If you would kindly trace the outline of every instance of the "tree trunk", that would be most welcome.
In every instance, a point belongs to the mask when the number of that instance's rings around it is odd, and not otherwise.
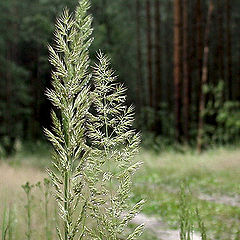
[[[17,37],[18,39],[17,33],[18,31],[16,22],[11,19],[8,24],[9,28],[9,30],[12,34],[12,39],[8,39],[8,41],[6,45],[6,58],[7,62],[6,75],[6,81],[5,85],[6,89],[6,96],[5,119],[5,125],[4,127],[6,128],[5,133],[7,137],[7,140],[3,143],[3,147],[7,156],[8,156],[14,153],[14,146],[16,138],[17,133],[15,132],[16,128],[14,127],[15,121],[17,121],[15,114],[14,116],[14,111],[16,111],[14,103],[13,94],[14,79],[13,76],[13,65],[18,62],[17,61]],[[17,10],[15,6],[11,9],[11,13],[15,16],[17,16]]]
[[[218,15],[218,45],[217,49],[218,61],[218,80],[221,80],[225,82],[224,69],[224,37],[223,19],[223,7],[220,0],[217,1],[218,12],[217,17]]]
[[[237,74],[237,80],[238,84],[237,86],[238,92],[237,90],[236,100],[240,101],[240,91],[239,93],[240,85],[240,68],[238,67]],[[238,57],[237,61],[238,60],[237,62],[238,66],[240,65],[240,41],[238,41]],[[240,39],[240,31],[238,31],[238,39]]]
[[[180,141],[180,135],[181,129],[180,131],[181,125],[181,113],[180,109],[181,105],[180,103],[181,99],[180,89],[181,83],[181,25],[180,27],[181,19],[181,0],[174,0],[174,84],[175,90],[174,94],[175,110],[175,127],[176,137],[177,141]]]
[[[228,90],[228,99],[231,100],[232,100],[233,95],[232,92],[232,48],[232,42],[231,25],[231,2],[230,0],[226,0],[226,23],[227,41],[227,72]]]
[[[202,66],[203,58],[202,60],[203,54],[203,25],[201,0],[197,0],[196,5],[196,24],[197,42],[197,70],[198,74],[197,81],[198,81],[196,85],[197,85],[196,103],[196,107],[197,111],[196,113],[197,119],[198,122],[199,116],[199,109],[201,90],[201,84],[202,70]]]
[[[152,39],[151,32],[152,34],[151,21],[151,5],[150,0],[147,0],[146,3],[146,8],[147,26],[147,33],[146,31],[147,37],[147,65],[148,79],[149,97],[149,105],[152,109],[153,107],[153,82],[152,77],[153,79],[152,72]]]
[[[184,132],[184,138],[187,144],[189,141],[189,127],[190,120],[189,122],[190,116],[190,88],[189,69],[189,53],[188,34],[188,0],[184,0],[183,11],[183,91],[183,104],[184,102],[183,110],[183,114],[184,124],[183,128]]]
[[[174,81],[168,81],[173,79],[173,63],[172,59],[173,51],[173,41],[168,40],[173,38],[171,30],[168,25],[172,26],[174,24],[172,14],[171,15],[172,7],[172,2],[170,1],[165,2],[166,19],[164,27],[164,40],[163,38],[164,44],[164,48],[162,49],[164,52],[165,57],[163,63],[164,65],[162,69],[165,73],[164,85],[164,89],[166,89],[166,93],[164,90],[162,93],[164,96],[167,102],[168,113],[172,113],[174,108],[174,97],[173,95]],[[171,61],[168,60],[171,59]]]
[[[14,43],[11,42],[7,43],[7,58],[6,56],[7,61],[6,78],[6,98],[5,117],[5,125],[6,131],[7,141],[4,142],[3,145],[6,155],[8,156],[12,154],[14,150],[14,143],[15,141],[14,134],[12,130],[13,121],[12,114],[13,109],[12,102],[12,93],[13,95],[12,86],[12,77],[11,72],[10,72],[12,67],[11,66],[13,58],[13,44]]]
[[[188,94],[189,100],[189,116],[188,114],[189,120],[189,128],[188,132],[189,136],[189,141],[190,139],[190,130],[194,120],[195,120],[196,115],[196,113],[197,112],[193,111],[192,107],[194,104],[194,100],[195,100],[193,91],[195,90],[194,87],[196,80],[196,78],[194,74],[193,74],[196,68],[196,61],[195,61],[197,56],[196,45],[196,35],[195,33],[196,29],[195,18],[195,14],[194,10],[196,5],[195,6],[195,1],[192,1],[188,0],[188,18],[187,22],[188,42],[188,68],[189,90],[188,88],[189,96]],[[192,78],[193,79],[195,80],[193,82]],[[196,119],[197,122],[199,120],[197,119]]]
[[[159,135],[161,132],[161,122],[158,116],[158,111],[159,113],[162,97],[162,93],[161,95],[162,90],[161,77],[161,54],[160,35],[160,26],[161,22],[160,17],[160,0],[155,0],[155,79],[156,83],[155,88],[155,102],[156,122],[156,130]]]
[[[213,11],[213,0],[210,0],[209,6],[207,19],[207,23],[205,31],[204,47],[203,60],[202,74],[201,81],[201,92],[200,96],[199,113],[198,133],[197,140],[197,151],[200,153],[202,150],[202,141],[204,129],[204,120],[205,102],[205,95],[203,91],[203,86],[207,83],[208,71],[208,66],[209,46],[209,35],[210,31],[211,19]]]
[[[142,49],[141,42],[140,17],[140,12],[141,8],[140,4],[140,0],[136,0],[136,28],[137,52],[137,75],[136,88],[137,96],[136,103],[137,101],[136,107],[137,105],[137,111],[139,111],[142,105],[141,95],[142,93],[142,86],[143,82],[142,75],[143,77],[142,70],[142,52],[141,47]]]

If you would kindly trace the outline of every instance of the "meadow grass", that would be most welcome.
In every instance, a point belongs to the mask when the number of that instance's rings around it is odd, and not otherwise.
[[[180,202],[179,190],[182,182],[186,182],[190,189],[189,196],[190,194],[191,204],[193,209],[198,208],[207,229],[210,239],[239,239],[239,230],[240,208],[201,199],[203,194],[211,196],[221,198],[237,196],[240,201],[240,150],[232,147],[226,148],[219,147],[214,149],[209,150],[200,155],[193,151],[187,151],[182,153],[178,153],[174,151],[170,151],[159,154],[147,151],[143,151],[139,156],[144,162],[144,167],[137,176],[135,182],[135,186],[133,200],[137,201],[138,199],[145,198],[147,202],[143,210],[143,212],[149,215],[161,216],[171,227],[179,228]],[[199,231],[197,213],[193,216],[197,231]]]
[[[181,213],[179,189],[181,181],[186,181],[190,190],[185,193],[190,195],[192,210],[199,209],[202,220],[205,224],[208,236],[208,239],[218,239],[225,240],[234,239],[239,239],[240,208],[217,203],[213,201],[208,201],[199,199],[199,195],[204,194],[222,196],[240,196],[239,185],[240,187],[240,149],[228,147],[212,149],[199,155],[193,151],[187,151],[183,153],[179,153],[174,151],[168,151],[158,154],[143,149],[138,157],[145,165],[135,177],[135,181],[132,198],[132,202],[134,203],[143,198],[147,200],[143,210],[146,215],[161,217],[172,228],[179,229],[179,217]],[[12,209],[12,235],[11,239],[18,239],[21,235],[23,240],[27,231],[27,212],[24,207],[26,204],[26,196],[20,186],[28,181],[32,184],[42,181],[46,176],[43,165],[39,162],[50,162],[48,150],[41,154],[43,148],[38,151],[34,151],[28,152],[24,150],[20,151],[13,157],[1,161],[0,170],[0,200],[2,204],[0,206],[1,216],[1,226],[4,220],[5,227],[9,217],[9,209]],[[39,188],[33,188],[33,194],[34,198],[32,206],[32,231],[33,239],[47,239],[44,210],[44,195]],[[56,219],[54,213],[54,205],[52,200],[49,204],[49,222],[53,239],[55,235],[54,222]],[[141,239],[146,240],[154,239],[153,233],[147,231],[142,235]],[[193,214],[192,220],[195,224],[197,230],[199,230],[197,214]]]
[[[5,220],[6,240],[33,239],[39,240],[41,239],[45,239],[46,231],[44,204],[44,196],[38,187],[34,186],[29,194],[27,195],[21,186],[25,184],[25,190],[28,191],[26,183],[28,182],[32,185],[44,180],[46,176],[45,172],[35,167],[30,167],[29,164],[18,165],[10,165],[6,163],[9,159],[5,161],[0,161],[0,215],[1,213],[0,222],[1,226]],[[48,224],[53,233],[52,235],[54,240],[55,228],[54,221],[55,223],[54,206],[52,199],[48,209],[49,219]],[[12,233],[8,233],[10,229]],[[34,155],[32,159],[35,159]],[[6,216],[4,221],[4,215]],[[28,219],[30,214],[30,220]]]

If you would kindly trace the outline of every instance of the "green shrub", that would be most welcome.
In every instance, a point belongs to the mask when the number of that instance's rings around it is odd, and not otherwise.
[[[240,132],[240,103],[236,101],[224,101],[224,84],[221,80],[216,86],[209,84],[204,86],[204,90],[208,97],[207,105],[204,113],[204,117],[206,121],[205,130],[205,142],[207,143],[209,142],[221,144],[228,143],[234,143],[239,140]]]

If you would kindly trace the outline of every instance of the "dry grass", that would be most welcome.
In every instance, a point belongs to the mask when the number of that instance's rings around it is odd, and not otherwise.
[[[143,191],[147,191],[151,185],[156,186],[163,184],[172,185],[172,187],[177,187],[180,179],[187,177],[194,181],[190,187],[197,189],[205,189],[212,193],[218,190],[223,192],[228,191],[229,195],[233,195],[236,191],[240,181],[240,149],[231,149],[217,148],[219,149],[210,150],[200,155],[194,152],[179,153],[173,152],[164,152],[158,155],[148,151],[142,151],[139,157],[145,163],[136,179],[136,186],[143,181],[148,187]],[[4,162],[0,162],[0,214],[2,215],[5,206],[14,208],[17,216],[15,240],[25,239],[26,223],[26,210],[24,206],[26,203],[26,196],[20,186],[28,181],[32,184],[42,181],[46,174],[45,172],[37,167],[31,167],[31,162],[33,166],[38,166],[35,161],[41,162],[42,158],[34,155],[28,160],[21,161],[23,155],[14,157],[23,163],[16,166],[10,166]],[[33,206],[33,239],[36,240],[44,239],[44,221],[42,208],[40,199],[42,194],[35,188],[34,193],[35,198]],[[154,206],[150,198],[146,205],[146,209]],[[159,197],[164,193],[155,191],[154,195],[159,194]],[[171,210],[171,203],[168,199],[167,206]],[[52,227],[54,220],[54,214],[51,214]],[[157,199],[157,205],[163,200]],[[142,239],[150,239],[144,236]],[[50,208],[53,210],[53,203]],[[211,216],[214,216],[214,211]],[[54,233],[54,226],[52,230]],[[0,224],[1,226],[1,217]]]
[[[35,184],[39,181],[42,181],[46,175],[45,173],[37,169],[29,167],[14,167],[10,166],[5,163],[1,163],[0,166],[0,215],[3,216],[4,209],[8,212],[10,208],[13,212],[14,216],[14,223],[13,221],[14,232],[13,239],[19,240],[20,239],[25,239],[26,225],[26,211],[25,207],[26,203],[26,197],[21,185],[25,184],[27,181],[31,184]],[[32,207],[32,218],[33,238],[34,240],[43,239],[44,235],[44,220],[43,209],[40,191],[36,188],[34,188],[33,193],[34,197]],[[0,226],[4,218],[0,217]]]
[[[179,200],[179,187],[182,181],[185,181],[189,187],[193,205],[194,207],[198,206],[200,213],[203,218],[208,230],[214,237],[209,239],[222,239],[226,240],[233,239],[240,239],[236,234],[239,229],[240,210],[239,206],[240,192],[240,149],[233,148],[217,148],[207,151],[200,155],[193,151],[187,151],[182,153],[171,151],[158,154],[144,150],[139,157],[145,163],[141,171],[137,176],[134,193],[134,198],[137,200],[143,197],[148,200],[143,210],[145,214],[160,216],[172,226],[177,227],[179,223],[177,221],[179,213],[178,198]]]
[[[240,173],[240,149],[232,149],[218,148],[211,150],[207,151],[199,155],[198,153],[194,152],[187,151],[186,153],[166,152],[157,155],[150,152],[143,151],[139,156],[145,163],[145,167],[149,167],[150,169],[163,168],[172,168],[177,169],[181,172],[182,171],[187,172],[185,171],[190,171],[195,169],[199,170],[199,169],[217,172],[226,171],[230,171],[231,173],[236,172]]]
[[[27,181],[31,183],[37,183],[38,181],[42,181],[44,177],[46,177],[45,173],[37,169],[29,167],[12,167],[8,165],[5,163],[1,163],[0,166],[0,199],[4,200],[3,199],[16,202],[15,201],[15,195],[18,199],[19,195],[19,194],[23,196],[24,195],[22,190],[21,185],[25,184]]]

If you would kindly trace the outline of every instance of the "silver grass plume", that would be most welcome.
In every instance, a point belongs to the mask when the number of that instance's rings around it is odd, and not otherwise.
[[[88,135],[91,141],[91,146],[92,150],[89,159],[88,167],[89,175],[89,184],[91,195],[90,207],[92,211],[91,215],[96,224],[96,230],[87,229],[93,239],[116,240],[122,237],[127,240],[138,239],[143,230],[144,226],[140,225],[131,233],[126,234],[128,231],[128,224],[142,208],[144,201],[142,200],[133,206],[130,206],[129,199],[131,194],[132,180],[133,175],[140,166],[142,162],[135,162],[134,157],[138,151],[141,136],[132,129],[132,124],[134,120],[134,110],[133,106],[125,107],[125,97],[126,88],[121,84],[117,83],[115,73],[110,67],[109,59],[99,51],[97,56],[98,60],[94,67],[93,76],[93,83],[94,87],[93,94],[93,112],[88,114]]]
[[[90,150],[86,143],[86,139],[85,134],[86,130],[85,126],[86,118],[91,102],[89,95],[89,82],[91,75],[89,72],[89,54],[88,49],[91,44],[93,39],[91,38],[92,30],[91,25],[92,21],[92,17],[86,14],[90,6],[89,0],[81,0],[78,5],[75,14],[70,14],[67,8],[57,20],[55,34],[55,43],[53,47],[49,46],[50,55],[49,60],[53,67],[52,78],[52,84],[53,88],[46,91],[47,96],[55,107],[56,111],[52,111],[51,115],[53,124],[52,131],[45,129],[45,133],[54,147],[53,161],[54,171],[47,169],[55,190],[55,195],[59,209],[59,214],[63,221],[63,226],[57,226],[58,239],[65,240],[83,239],[85,232],[85,223],[87,201],[86,197],[83,193],[86,187],[85,172],[86,161]]]

